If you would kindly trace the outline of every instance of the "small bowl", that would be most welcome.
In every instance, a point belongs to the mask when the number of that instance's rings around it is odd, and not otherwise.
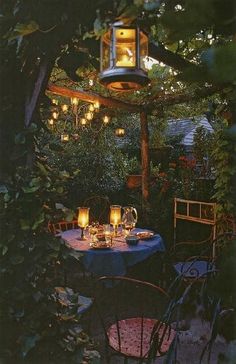
[[[137,245],[139,240],[135,235],[130,235],[125,238],[126,239],[126,243],[129,245]]]

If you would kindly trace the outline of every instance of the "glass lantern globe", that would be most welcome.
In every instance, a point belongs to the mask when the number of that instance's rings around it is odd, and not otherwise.
[[[149,80],[145,68],[144,60],[148,53],[148,38],[146,34],[137,27],[129,27],[113,25],[111,29],[102,36],[101,43],[101,63],[100,82],[108,88],[117,91],[125,91],[136,90],[148,84]]]

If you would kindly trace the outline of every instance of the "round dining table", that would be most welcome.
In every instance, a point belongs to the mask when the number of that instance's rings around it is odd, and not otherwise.
[[[120,236],[113,238],[113,245],[111,248],[95,249],[90,246],[91,239],[88,236],[86,240],[78,240],[81,234],[80,229],[71,229],[73,230],[68,230],[61,233],[61,237],[65,243],[67,247],[73,251],[73,256],[78,251],[78,256],[81,255],[81,259],[85,269],[89,272],[97,276],[122,276],[126,275],[127,269],[132,266],[148,258],[152,255],[158,252],[165,252],[165,246],[162,237],[158,234],[154,234],[151,239],[139,240],[137,245],[128,245],[123,236]],[[132,231],[132,235],[138,232],[148,231],[149,230],[136,228]]]

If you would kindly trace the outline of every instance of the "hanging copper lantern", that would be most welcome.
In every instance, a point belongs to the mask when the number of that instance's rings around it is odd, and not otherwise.
[[[145,69],[144,60],[147,55],[148,57],[148,38],[146,34],[137,27],[130,27],[113,25],[111,29],[102,36],[101,43],[101,65],[100,82],[109,88],[115,91],[123,91],[136,90],[148,84],[149,80]]]

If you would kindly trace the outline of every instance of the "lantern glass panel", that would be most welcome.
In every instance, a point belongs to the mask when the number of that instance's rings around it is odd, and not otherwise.
[[[145,69],[145,59],[148,55],[148,38],[144,33],[140,31],[140,66],[144,71]]]
[[[136,65],[136,30],[134,29],[124,29],[120,28],[115,30],[115,37],[116,41],[115,43],[116,51],[116,55],[115,66],[120,67],[135,67]]]
[[[110,67],[110,32],[108,32],[104,34],[102,41],[102,70],[104,70]]]

